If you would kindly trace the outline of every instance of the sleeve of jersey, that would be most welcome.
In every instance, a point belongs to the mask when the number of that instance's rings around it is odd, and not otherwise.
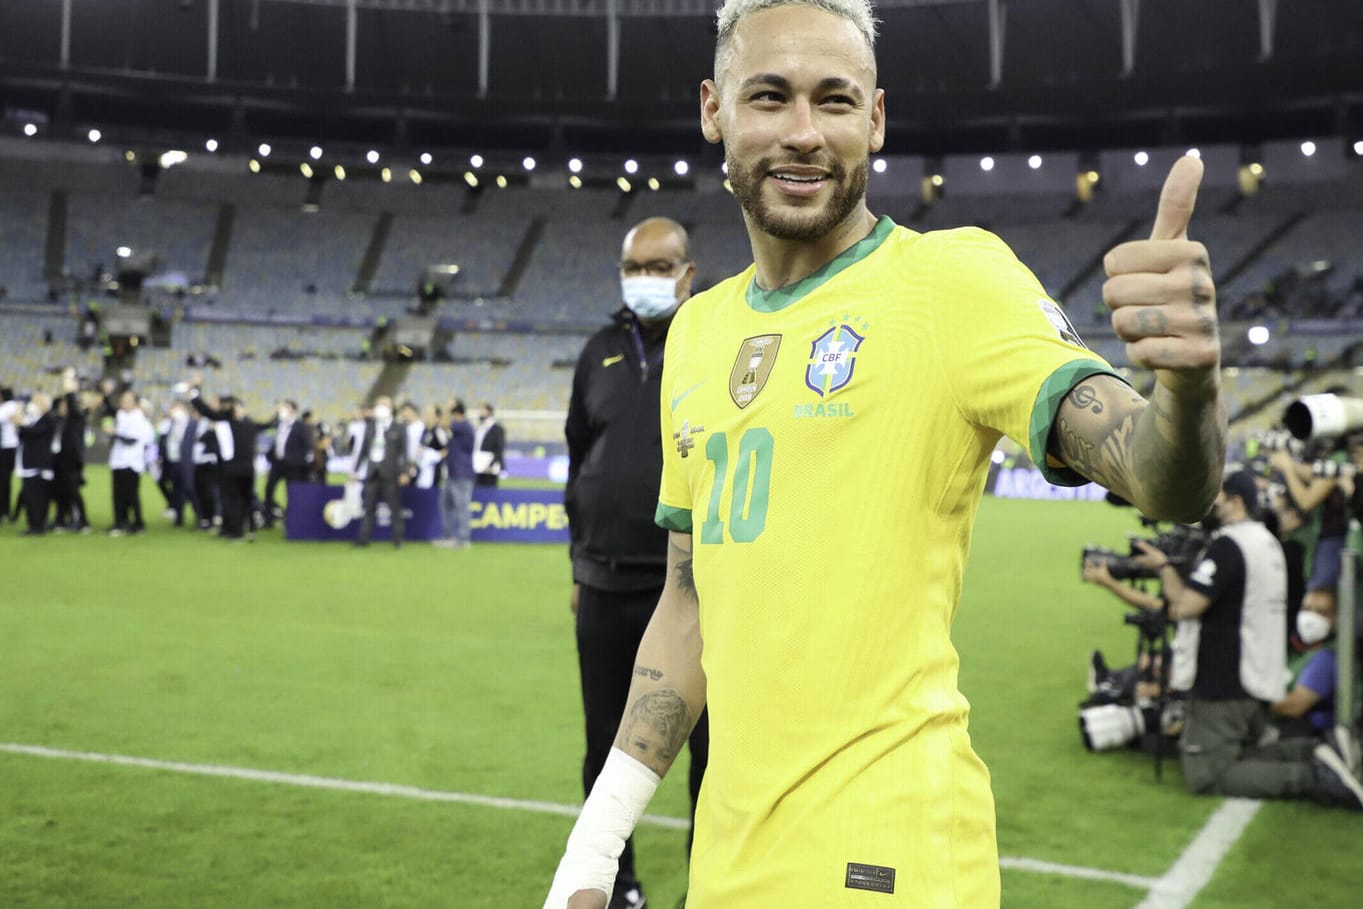
[[[678,342],[683,332],[684,308],[673,320],[665,350],[663,373],[660,385],[660,437],[662,445],[663,463],[658,505],[655,514],[655,523],[666,530],[688,534],[692,532],[692,507],[690,490],[677,446],[673,442],[674,436],[672,402],[678,361],[681,357]]]
[[[1049,483],[1069,486],[1082,485],[1089,480],[1072,470],[1048,462],[1046,451],[1052,424],[1065,395],[1082,380],[1100,374],[1118,376],[1110,365],[1085,346],[1059,305],[1050,299],[1038,280],[997,236],[974,227],[931,234],[942,246],[930,253],[935,270],[933,311],[937,314],[938,346],[959,410],[973,424],[993,428],[1026,449]]]

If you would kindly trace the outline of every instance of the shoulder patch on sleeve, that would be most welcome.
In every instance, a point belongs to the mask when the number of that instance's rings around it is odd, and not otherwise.
[[[1037,301],[1044,314],[1061,339],[1082,348],[1087,349],[1087,345],[1083,342],[1062,308],[1054,302],[1048,299],[1042,298]]]

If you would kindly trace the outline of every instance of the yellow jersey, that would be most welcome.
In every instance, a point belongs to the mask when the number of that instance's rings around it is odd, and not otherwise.
[[[1044,466],[1048,433],[1060,401],[1077,382],[1112,369],[1081,345],[1062,312],[1001,241],[978,228],[918,234],[882,217],[869,235],[808,278],[772,292],[756,287],[753,267],[688,301],[673,320],[666,348],[661,412],[664,464],[657,521],[670,530],[692,533],[711,734],[709,762],[697,812],[688,905],[692,909],[789,909],[880,906],[983,909],[999,902],[999,872],[988,771],[972,751],[967,730],[968,703],[957,689],[958,659],[950,640],[973,523],[991,454],[1001,433],[1026,446],[1051,479],[1074,484],[1083,478]]]

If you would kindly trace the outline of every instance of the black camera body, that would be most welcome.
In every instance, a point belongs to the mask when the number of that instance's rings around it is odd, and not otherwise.
[[[1081,570],[1084,563],[1094,561],[1105,565],[1114,579],[1119,581],[1157,579],[1158,572],[1144,568],[1134,558],[1140,551],[1135,543],[1141,539],[1165,555],[1169,562],[1181,573],[1192,564],[1207,543],[1207,533],[1196,525],[1177,524],[1148,538],[1132,537],[1128,553],[1124,554],[1108,548],[1090,545],[1083,548],[1081,556]]]

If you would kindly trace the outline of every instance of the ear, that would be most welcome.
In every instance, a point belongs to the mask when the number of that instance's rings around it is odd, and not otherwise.
[[[719,116],[720,102],[719,90],[715,80],[707,79],[702,82],[700,92],[702,133],[706,140],[712,144],[720,143],[723,139]]]
[[[877,88],[874,92],[871,114],[871,124],[869,140],[869,151],[878,153],[884,145],[886,120],[884,103],[885,93],[883,89]]]

